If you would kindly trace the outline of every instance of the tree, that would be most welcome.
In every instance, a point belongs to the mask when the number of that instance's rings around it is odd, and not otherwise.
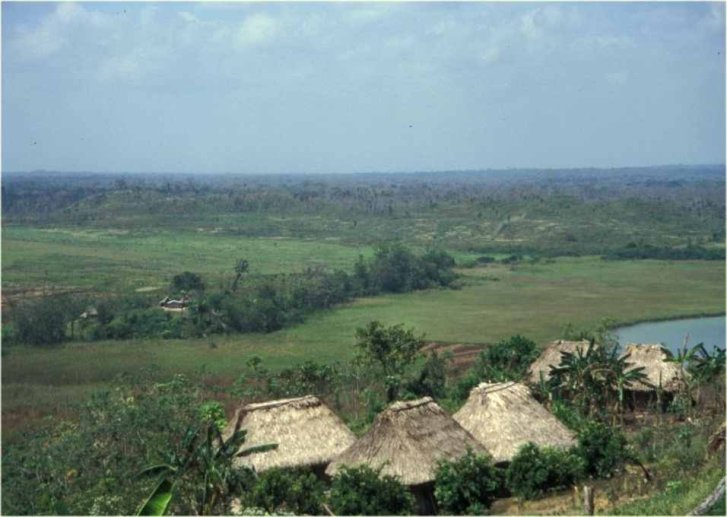
[[[370,321],[366,327],[356,329],[356,346],[359,351],[357,359],[363,363],[377,368],[383,373],[388,402],[394,401],[398,396],[405,371],[414,361],[417,354],[423,345],[422,338],[414,335],[413,330],[405,330],[401,324],[388,327],[384,327],[379,321]]]
[[[178,292],[203,291],[205,288],[204,284],[200,276],[194,272],[185,271],[185,272],[175,275],[172,280],[171,287],[174,292]]]
[[[245,259],[241,259],[237,261],[237,262],[234,268],[235,275],[236,275],[231,287],[231,289],[234,293],[237,289],[238,283],[243,276],[248,272],[249,268],[249,262]]]
[[[48,345],[60,343],[66,339],[66,325],[73,317],[72,311],[76,310],[75,304],[69,304],[69,300],[59,298],[45,297],[37,300],[27,301],[21,304],[13,311],[12,316],[15,338],[21,343],[32,345]]]
[[[444,358],[440,358],[436,351],[432,351],[423,365],[418,375],[412,380],[407,383],[407,390],[418,396],[429,396],[435,398],[445,397],[446,391],[446,362]]]

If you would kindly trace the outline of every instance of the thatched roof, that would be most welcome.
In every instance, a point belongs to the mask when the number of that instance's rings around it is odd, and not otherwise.
[[[275,467],[295,467],[324,465],[355,442],[355,436],[345,425],[341,419],[315,396],[300,397],[246,405],[237,411],[225,434],[227,437],[232,433],[238,418],[242,418],[240,428],[247,430],[246,440],[242,448],[273,443],[278,444],[278,449],[235,459],[237,465],[253,466],[259,472]]]
[[[590,342],[586,340],[580,341],[574,341],[558,340],[551,343],[544,349],[540,355],[530,366],[528,372],[528,378],[531,383],[540,383],[541,374],[544,381],[549,381],[551,367],[557,367],[561,361],[561,355],[563,352],[574,353],[580,348],[584,353],[588,348]]]
[[[510,461],[522,445],[532,442],[539,446],[567,448],[575,444],[575,435],[556,418],[534,399],[528,387],[519,383],[507,382],[505,383],[482,383],[472,390],[466,403],[453,417],[458,422],[486,447],[496,462]]]
[[[429,396],[418,400],[394,403],[376,417],[371,429],[329,465],[325,473],[332,475],[342,466],[356,466],[364,464],[376,469],[382,468],[382,474],[396,476],[406,485],[417,485],[434,481],[438,461],[443,460],[454,460],[464,455],[470,448],[474,453],[487,454],[483,446],[479,443],[436,403]]]
[[[646,375],[651,386],[640,383],[630,385],[628,389],[632,391],[652,391],[660,385],[665,392],[676,392],[682,387],[685,380],[683,371],[677,363],[666,361],[670,354],[661,344],[627,344],[623,355],[631,354],[626,363],[630,364],[629,369],[643,367]]]

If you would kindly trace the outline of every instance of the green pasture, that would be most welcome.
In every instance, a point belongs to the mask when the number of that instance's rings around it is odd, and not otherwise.
[[[323,362],[345,361],[353,355],[354,329],[375,318],[389,324],[402,323],[433,340],[458,343],[491,343],[514,334],[521,334],[543,344],[560,336],[565,325],[571,323],[580,327],[593,326],[608,318],[622,323],[682,316],[723,313],[725,305],[725,269],[721,262],[605,261],[596,258],[565,258],[547,262],[510,267],[499,265],[461,270],[463,288],[434,290],[361,299],[331,311],[315,314],[302,325],[269,334],[216,336],[212,339],[114,341],[87,343],[78,342],[55,348],[18,348],[7,350],[2,362],[3,384],[3,418],[17,419],[17,413],[45,414],[57,412],[91,388],[102,385],[115,375],[156,365],[162,374],[181,372],[196,376],[210,377],[219,383],[229,383],[239,375],[248,359],[254,355],[260,356],[268,368],[279,369],[308,359]]]
[[[310,266],[325,265],[334,268],[349,268],[360,254],[369,255],[370,248],[345,246],[332,242],[282,238],[244,237],[216,233],[212,230],[169,231],[161,230],[127,231],[121,230],[43,229],[11,226],[3,229],[2,242],[2,287],[26,289],[48,286],[100,290],[131,290],[166,286],[174,275],[186,270],[201,273],[207,281],[212,283],[233,275],[233,266],[239,258],[249,260],[251,274],[265,274],[300,271]]]

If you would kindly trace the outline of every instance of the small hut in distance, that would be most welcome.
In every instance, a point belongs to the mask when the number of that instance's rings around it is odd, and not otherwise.
[[[575,434],[566,427],[553,415],[534,399],[528,387],[523,384],[511,382],[489,384],[483,382],[472,390],[466,404],[452,417],[482,443],[498,464],[511,461],[521,446],[531,442],[539,446],[566,448],[576,445]]]
[[[346,426],[343,421],[315,396],[300,397],[246,405],[238,410],[224,434],[229,437],[232,433],[239,418],[240,428],[247,431],[246,440],[241,448],[270,444],[278,444],[277,449],[234,459],[236,466],[249,466],[260,472],[276,467],[284,468],[293,467],[311,467],[319,476],[331,460],[354,443],[356,437]]]
[[[486,449],[428,396],[414,401],[403,401],[394,403],[376,417],[370,430],[330,464],[326,470],[327,474],[332,476],[343,466],[356,466],[364,464],[375,469],[381,468],[381,474],[398,477],[403,484],[408,485],[416,497],[420,512],[428,513],[434,510],[432,487],[439,460],[456,460],[470,451],[486,455]]]
[[[528,371],[528,379],[530,383],[535,384],[540,383],[541,379],[546,382],[550,379],[550,375],[551,367],[557,367],[561,362],[561,353],[576,353],[579,349],[585,352],[588,348],[590,344],[589,340],[576,341],[556,340],[548,345],[531,365]]]

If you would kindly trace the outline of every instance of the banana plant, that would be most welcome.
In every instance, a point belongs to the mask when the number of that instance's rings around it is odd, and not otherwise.
[[[158,476],[158,481],[150,495],[140,505],[136,515],[164,515],[170,507],[179,484],[184,479],[190,480],[200,488],[195,503],[195,511],[200,515],[209,515],[216,512],[225,502],[232,489],[239,473],[233,465],[234,458],[243,457],[276,449],[278,444],[268,444],[239,449],[245,443],[246,431],[239,428],[243,415],[239,415],[233,433],[225,440],[215,422],[208,422],[205,427],[189,427],[182,441],[181,454],[174,451],[169,454],[166,462],[148,467],[141,472],[140,476]]]

